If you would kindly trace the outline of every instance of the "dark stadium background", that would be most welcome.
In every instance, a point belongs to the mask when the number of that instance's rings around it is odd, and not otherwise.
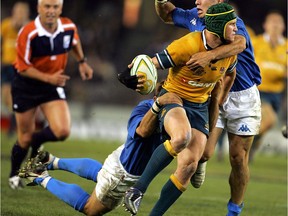
[[[84,157],[96,159],[101,162],[126,139],[127,133],[126,124],[131,111],[131,107],[136,105],[138,101],[152,96],[143,96],[126,88],[118,82],[116,75],[127,66],[136,55],[145,53],[152,57],[155,52],[161,51],[171,41],[183,35],[188,31],[171,26],[166,25],[157,17],[154,7],[154,0],[131,0],[143,2],[139,12],[139,20],[135,23],[131,23],[134,14],[130,10],[126,23],[122,21],[124,0],[64,0],[63,16],[67,16],[77,24],[83,47],[89,62],[95,70],[94,80],[82,82],[78,72],[78,64],[71,57],[65,72],[72,77],[66,85],[68,102],[72,117],[71,137],[66,141],[46,144],[44,149],[59,157]],[[251,178],[245,199],[245,216],[269,216],[273,215],[282,216],[287,215],[287,140],[281,134],[281,125],[287,118],[281,117],[278,126],[273,129],[264,139],[263,147],[256,161],[250,166]],[[15,142],[17,136],[9,137],[4,133],[3,120],[5,120],[7,130],[9,110],[1,109],[1,138],[0,142],[1,150],[1,201],[0,215],[19,216],[59,215],[64,216],[81,215],[46,191],[39,187],[28,187],[20,191],[11,190],[8,185],[8,178],[10,166],[11,149]],[[221,162],[217,162],[216,153],[208,166],[205,184],[200,190],[194,190],[191,186],[167,214],[180,216],[185,215],[209,216],[222,215],[226,210],[226,204],[230,190],[228,182],[230,167],[228,156]],[[241,17],[257,34],[262,33],[262,22],[267,12],[271,10],[280,10],[285,17],[287,25],[287,0],[231,0],[230,2],[237,5]],[[140,215],[148,215],[158,196],[160,190],[175,168],[176,160],[168,169],[163,171],[151,185],[142,206]],[[72,174],[60,171],[51,171],[51,175],[59,180],[80,185],[85,190],[90,192],[94,189],[95,184]],[[1,19],[10,15],[12,6],[17,0],[1,0]],[[175,4],[184,8],[190,8],[194,6],[195,0],[171,0]],[[36,5],[38,0],[20,0],[29,2],[31,11],[31,20],[37,15]],[[120,208],[108,215],[115,216],[129,215]],[[227,136],[224,137],[225,152],[228,152]],[[167,73],[159,71],[160,80]]]
[[[116,73],[122,70],[127,66],[136,55],[144,53],[153,56],[155,52],[160,51],[164,48],[166,44],[186,33],[188,31],[164,24],[157,16],[154,9],[154,0],[142,0],[142,4],[139,12],[139,20],[132,27],[122,22],[124,1],[116,0],[64,0],[63,16],[67,16],[77,24],[82,41],[83,47],[89,62],[93,67],[95,71],[95,77],[92,81],[86,82],[82,82],[78,73],[77,63],[71,58],[66,71],[72,78],[67,85],[68,99],[75,101],[79,101],[88,107],[96,103],[135,105],[137,101],[146,98],[135,93],[119,84],[116,78]],[[271,10],[279,10],[286,18],[287,10],[287,2],[283,0],[259,0],[233,1],[229,1],[238,7],[238,12],[243,20],[258,34],[262,32],[262,23],[266,13]],[[14,0],[3,0],[1,3],[1,19],[10,15],[12,5],[17,1]],[[187,0],[173,0],[173,3],[184,8],[190,8],[194,6],[195,1]],[[34,19],[37,14],[36,8],[37,0],[25,0],[30,3],[31,13],[31,19]],[[160,77],[165,76],[165,72],[159,72]]]
[[[162,50],[173,40],[189,32],[187,30],[164,24],[156,14],[154,7],[154,0],[126,0],[130,2],[140,2],[139,11],[137,15],[137,8],[129,9],[125,14],[124,0],[64,0],[64,6],[62,16],[67,16],[75,22],[78,28],[84,51],[89,63],[95,69],[94,78],[89,81],[83,82],[79,75],[77,62],[71,57],[69,60],[66,73],[72,77],[66,85],[67,98],[70,106],[73,121],[72,128],[72,135],[78,137],[99,137],[119,138],[124,139],[126,135],[126,123],[132,106],[135,106],[141,99],[151,98],[152,94],[143,96],[125,87],[117,81],[117,73],[125,69],[135,56],[139,54],[145,54],[152,56],[157,52]],[[256,34],[262,33],[262,23],[266,13],[272,10],[280,10],[284,16],[287,24],[287,2],[283,0],[249,0],[244,1],[237,0],[229,2],[237,6],[238,12],[247,25],[253,29]],[[12,6],[17,0],[1,0],[1,17],[2,19],[10,15]],[[185,8],[192,8],[195,4],[195,0],[171,0],[175,5]],[[37,0],[20,0],[29,2],[31,14],[30,18],[33,19],[37,16]],[[159,79],[165,78],[167,72],[159,70],[158,75]],[[286,147],[285,140],[280,136],[281,146]],[[1,109],[1,114],[5,113],[5,109]],[[278,140],[273,136],[272,140]],[[119,128],[115,131],[115,127]],[[278,146],[276,150],[278,152]]]

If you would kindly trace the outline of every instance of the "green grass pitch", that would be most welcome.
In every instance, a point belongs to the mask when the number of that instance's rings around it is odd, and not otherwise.
[[[254,163],[250,166],[251,178],[245,198],[245,202],[242,216],[287,216],[287,154],[277,156],[257,155]],[[14,139],[7,139],[2,133],[1,142],[1,215],[4,216],[63,216],[84,215],[81,213],[77,212],[67,205],[39,186],[31,187],[26,187],[22,190],[16,191],[11,190],[8,186],[8,176],[10,168],[10,162],[9,158]],[[165,215],[170,216],[222,216],[226,215],[226,205],[229,198],[229,189],[228,180],[230,168],[227,154],[223,163],[217,162],[214,156],[208,164],[207,169],[206,181],[200,189],[195,189],[190,185],[186,191],[180,198],[168,211]],[[122,143],[99,140],[90,140],[88,141],[68,139],[68,141],[55,143],[47,143],[44,148],[59,157],[88,157],[103,162],[107,155],[118,146]],[[138,216],[143,216],[148,215],[160,192],[161,188],[175,168],[175,160],[159,175],[153,181],[143,199]],[[51,176],[66,182],[78,184],[89,193],[93,191],[95,183],[63,171],[50,171]],[[120,207],[107,215],[121,216],[130,215]]]

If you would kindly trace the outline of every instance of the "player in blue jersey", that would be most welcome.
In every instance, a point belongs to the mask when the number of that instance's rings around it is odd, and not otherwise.
[[[220,105],[219,117],[216,126],[210,134],[203,157],[199,164],[196,173],[191,180],[197,180],[196,184],[201,185],[204,181],[206,165],[206,161],[213,155],[218,138],[225,128],[228,133],[230,161],[232,169],[230,174],[229,181],[231,192],[231,197],[227,205],[228,211],[228,216],[232,216],[239,215],[243,207],[243,202],[249,179],[249,169],[248,164],[249,152],[255,135],[258,135],[261,118],[261,107],[259,94],[257,87],[261,82],[260,70],[254,60],[253,49],[249,35],[245,27],[243,20],[237,17],[237,26],[238,30],[234,42],[228,45],[225,45],[204,53],[199,52],[193,55],[190,60],[186,63],[191,70],[200,67],[204,67],[212,61],[216,61],[225,57],[238,54],[238,62],[236,68],[237,74],[233,85],[227,98],[224,103]],[[196,7],[190,10],[185,10],[177,7],[167,0],[155,0],[155,5],[157,13],[164,22],[180,27],[186,28],[192,31],[200,31],[205,28],[204,17],[208,8],[212,5],[223,2],[228,2],[224,0],[195,0]]]
[[[39,152],[35,159],[29,160],[19,172],[19,176],[27,179],[32,182],[27,185],[39,185],[41,186],[75,209],[87,215],[102,215],[112,210],[121,204],[126,190],[138,180],[150,158],[155,148],[162,143],[160,132],[158,129],[158,119],[155,113],[155,106],[161,106],[166,104],[175,103],[182,105],[182,101],[178,96],[173,93],[169,93],[157,98],[142,101],[134,108],[128,121],[128,133],[126,142],[108,156],[103,165],[95,160],[84,158],[58,158],[46,152]],[[95,189],[91,195],[90,195],[77,185],[62,182],[54,178],[49,175],[47,170],[65,170],[76,174],[84,178],[97,182]],[[158,85],[156,90],[160,91],[162,85]],[[152,112],[152,106],[154,109]]]

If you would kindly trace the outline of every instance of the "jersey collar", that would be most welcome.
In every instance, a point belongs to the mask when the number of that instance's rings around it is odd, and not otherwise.
[[[201,32],[201,36],[202,38],[203,44],[206,50],[212,50],[212,49],[207,43],[207,41],[204,33],[205,29]]]
[[[40,17],[38,15],[35,20],[35,25],[38,30],[38,35],[41,36],[53,37],[54,35],[54,37],[60,33],[60,32],[64,32],[64,29],[62,23],[60,19],[57,20],[57,27],[56,31],[52,34],[45,30],[42,25],[40,21]]]
[[[278,36],[278,43],[279,45],[283,45],[285,42],[284,38],[280,36],[279,38]],[[265,41],[270,42],[270,36],[266,33],[264,33],[263,36]]]

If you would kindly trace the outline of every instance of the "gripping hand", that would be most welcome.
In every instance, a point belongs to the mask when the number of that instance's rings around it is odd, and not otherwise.
[[[126,68],[123,72],[119,73],[117,77],[118,77],[118,80],[127,87],[134,90],[137,88],[138,80],[137,76],[135,75],[131,76],[130,73],[130,68]]]

